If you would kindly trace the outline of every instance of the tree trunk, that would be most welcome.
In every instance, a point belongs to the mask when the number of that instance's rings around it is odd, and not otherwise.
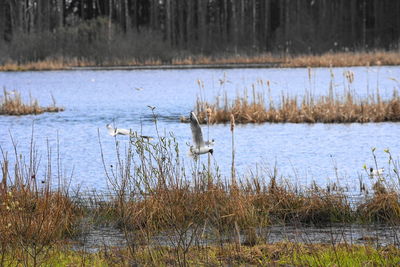
[[[264,35],[263,42],[264,42],[263,46],[266,52],[267,51],[268,51],[270,47],[270,39],[272,34],[270,31],[269,23],[270,17],[270,0],[264,0],[265,4],[265,8],[263,13],[264,15]]]
[[[186,8],[185,8],[187,5],[185,0],[178,0],[177,13],[178,11],[178,27],[177,29],[179,33],[178,34],[178,43],[180,48],[182,49],[184,46],[186,33],[185,28],[184,11],[186,11]]]
[[[198,15],[198,19],[199,37],[199,41],[202,53],[204,51],[206,44],[206,35],[207,31],[206,26],[206,5],[204,5],[204,3],[208,4],[207,3],[208,0],[199,0],[197,1],[198,5],[198,11],[197,9]]]
[[[229,30],[229,24],[228,7],[228,0],[223,0],[223,12],[222,25],[222,29],[223,35],[224,45],[228,45],[230,40]]]
[[[171,7],[171,0],[165,0],[165,8],[164,6],[165,12],[165,18],[166,30],[165,28],[166,35],[166,39],[168,44],[172,44],[172,28]]]
[[[361,28],[362,34],[362,39],[361,37],[362,45],[362,49],[365,49],[366,47],[366,20],[367,22],[366,13],[366,1],[364,0],[362,2],[362,30]]]
[[[240,16],[239,23],[240,21],[239,31],[239,35],[241,40],[246,40],[245,36],[246,34],[246,28],[245,17],[246,19],[245,12],[245,0],[241,0],[240,3]]]
[[[64,12],[65,4],[65,0],[57,0],[58,8],[58,27],[63,27],[64,25]]]
[[[194,34],[194,30],[195,30],[193,25],[194,17],[194,12],[193,1],[187,1],[187,6],[186,25],[186,47],[191,48],[194,43],[194,39],[195,35]]]
[[[252,26],[252,43],[253,49],[256,48],[257,48],[257,36],[256,31],[257,19],[256,4],[256,0],[253,0],[252,3],[252,17],[253,21]]]
[[[232,8],[231,25],[232,28],[233,26],[233,40],[235,52],[237,55],[238,51],[238,30],[237,15],[236,4],[236,0],[231,0]]]
[[[109,0],[109,6],[108,23],[108,38],[109,46],[112,39],[112,21],[113,5],[113,0]]]
[[[125,31],[126,33],[130,33],[131,26],[130,24],[129,9],[128,0],[124,0],[124,4],[125,18]]]
[[[5,1],[0,1],[0,45],[2,44],[5,39],[6,21],[6,5]]]

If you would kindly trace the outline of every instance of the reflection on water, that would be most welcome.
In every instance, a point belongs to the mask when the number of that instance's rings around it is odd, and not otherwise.
[[[393,245],[398,246],[400,243],[399,237],[400,232],[398,227],[391,227],[383,225],[335,225],[328,227],[286,226],[273,226],[258,230],[259,237],[269,243],[284,242],[298,242],[308,244],[317,243],[334,244],[345,243],[350,245],[355,244],[367,244],[378,247]],[[73,248],[81,250],[84,249],[89,252],[96,252],[106,247],[123,247],[127,245],[125,236],[121,231],[111,226],[88,227],[82,235],[75,239],[76,244]],[[157,245],[174,247],[174,244],[170,241],[175,238],[174,235],[159,235],[153,237],[152,241]],[[218,240],[216,236],[202,239],[205,244],[218,244]],[[234,235],[222,237],[224,242],[232,242],[235,237]],[[133,237],[133,242],[138,243],[139,239]],[[246,236],[241,236],[241,240],[246,240]]]
[[[231,97],[259,80],[270,81],[270,96],[278,102],[282,93],[301,96],[307,91],[319,96],[327,93],[332,73],[326,68],[313,69],[310,80],[307,68],[292,69],[242,69],[150,70],[122,71],[69,71],[0,73],[0,86],[20,90],[25,97],[31,95],[37,98],[42,105],[52,104],[51,93],[55,97],[58,105],[66,107],[66,112],[19,117],[5,116],[0,117],[0,146],[5,151],[12,151],[10,132],[18,144],[19,151],[27,156],[33,121],[35,140],[44,159],[46,154],[46,139],[55,153],[58,134],[63,168],[69,172],[74,171],[72,184],[89,188],[106,189],[106,180],[101,160],[98,132],[101,140],[106,161],[110,163],[115,162],[114,139],[107,134],[106,123],[114,123],[117,127],[134,129],[146,135],[156,135],[151,111],[147,106],[155,106],[158,117],[158,126],[161,133],[174,132],[182,150],[188,150],[186,144],[192,140],[189,125],[179,122],[179,117],[190,112],[200,91],[197,80],[201,79],[204,83],[203,97],[210,99],[226,90]],[[396,160],[400,151],[400,127],[399,123],[335,124],[266,124],[240,125],[235,128],[236,164],[239,174],[245,174],[257,164],[260,171],[277,166],[280,173],[295,183],[305,186],[315,179],[320,185],[338,179],[342,185],[348,184],[350,191],[357,191],[359,174],[365,176],[362,165],[374,166],[371,148],[376,147],[378,163],[384,167],[389,157],[382,151],[389,147]],[[358,96],[363,97],[378,90],[384,99],[390,96],[394,88],[399,89],[399,84],[395,77],[400,77],[400,67],[388,67],[360,68],[350,68],[355,74],[355,80],[351,87]],[[229,175],[231,158],[231,139],[229,125],[213,125],[208,129],[203,127],[203,134],[215,139],[214,159],[224,175]],[[334,68],[333,73],[336,93],[342,93],[346,82],[343,76],[344,68]],[[127,138],[119,135],[118,139],[124,144]],[[257,89],[266,90],[265,86]]]

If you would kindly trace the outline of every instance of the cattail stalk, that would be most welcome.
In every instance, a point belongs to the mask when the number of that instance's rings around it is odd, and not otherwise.
[[[230,119],[230,130],[232,134],[232,162],[231,173],[232,185],[235,184],[236,184],[235,173],[235,155],[234,138],[234,133],[235,123],[235,119],[233,114],[231,114]]]
[[[209,133],[209,128],[211,116],[211,112],[212,112],[211,108],[207,108],[206,110],[207,120],[207,138],[208,142],[210,140]],[[207,171],[208,177],[208,187],[210,187],[211,183],[211,178],[212,180],[210,168],[211,164],[211,157],[210,153],[206,153],[208,154],[208,173]]]

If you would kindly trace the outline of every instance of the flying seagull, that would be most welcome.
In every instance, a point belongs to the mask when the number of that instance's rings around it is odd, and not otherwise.
[[[213,154],[213,150],[214,140],[210,141],[204,142],[202,133],[200,125],[198,120],[194,112],[190,112],[190,126],[191,128],[193,141],[194,145],[190,146],[189,152],[189,156],[190,156],[196,159],[197,155],[204,154],[208,153]]]
[[[108,132],[111,136],[122,135],[128,135],[134,137],[139,137],[141,138],[150,140],[154,138],[150,136],[137,135],[133,132],[131,130],[120,128],[114,128],[109,124],[106,125]]]

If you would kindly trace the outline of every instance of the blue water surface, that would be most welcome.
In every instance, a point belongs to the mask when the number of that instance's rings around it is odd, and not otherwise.
[[[400,67],[352,67],[354,68],[234,69],[155,70],[69,71],[0,72],[0,85],[10,90],[17,89],[28,102],[30,95],[38,100],[41,105],[52,105],[52,94],[58,106],[66,107],[65,112],[23,116],[0,116],[0,145],[4,153],[8,151],[8,157],[12,160],[14,151],[11,135],[17,146],[19,152],[27,158],[34,124],[34,140],[41,156],[41,170],[45,170],[48,151],[50,149],[55,162],[58,142],[63,175],[67,176],[72,173],[72,185],[101,190],[106,189],[107,181],[103,167],[99,140],[102,144],[104,158],[107,165],[115,162],[115,140],[107,134],[106,123],[114,123],[117,127],[134,129],[146,135],[156,135],[152,114],[148,106],[154,106],[158,119],[158,126],[161,134],[173,132],[179,143],[185,162],[189,163],[191,159],[186,156],[187,144],[191,142],[191,132],[188,124],[180,123],[179,116],[187,116],[194,107],[197,96],[211,101],[225,93],[231,98],[247,89],[251,100],[253,88],[278,104],[282,95],[300,96],[310,93],[316,96],[328,94],[330,86],[338,96],[349,90],[359,98],[378,93],[384,98],[390,97],[395,89],[399,89]],[[314,180],[321,185],[338,180],[343,185],[347,185],[350,191],[357,191],[360,176],[366,176],[363,166],[376,166],[370,149],[376,148],[375,152],[379,166],[387,166],[388,156],[383,150],[389,148],[396,160],[400,154],[400,123],[388,123],[313,124],[272,123],[237,125],[235,129],[235,139],[236,165],[239,176],[245,176],[250,172],[272,173],[272,169],[276,166],[279,174],[298,185],[308,185]],[[223,175],[229,177],[231,165],[231,133],[228,125],[218,124],[203,128],[203,134],[216,140],[213,159],[219,166]],[[350,84],[343,73],[351,70],[354,74],[354,81]],[[127,138],[119,135],[121,143],[126,144]]]

